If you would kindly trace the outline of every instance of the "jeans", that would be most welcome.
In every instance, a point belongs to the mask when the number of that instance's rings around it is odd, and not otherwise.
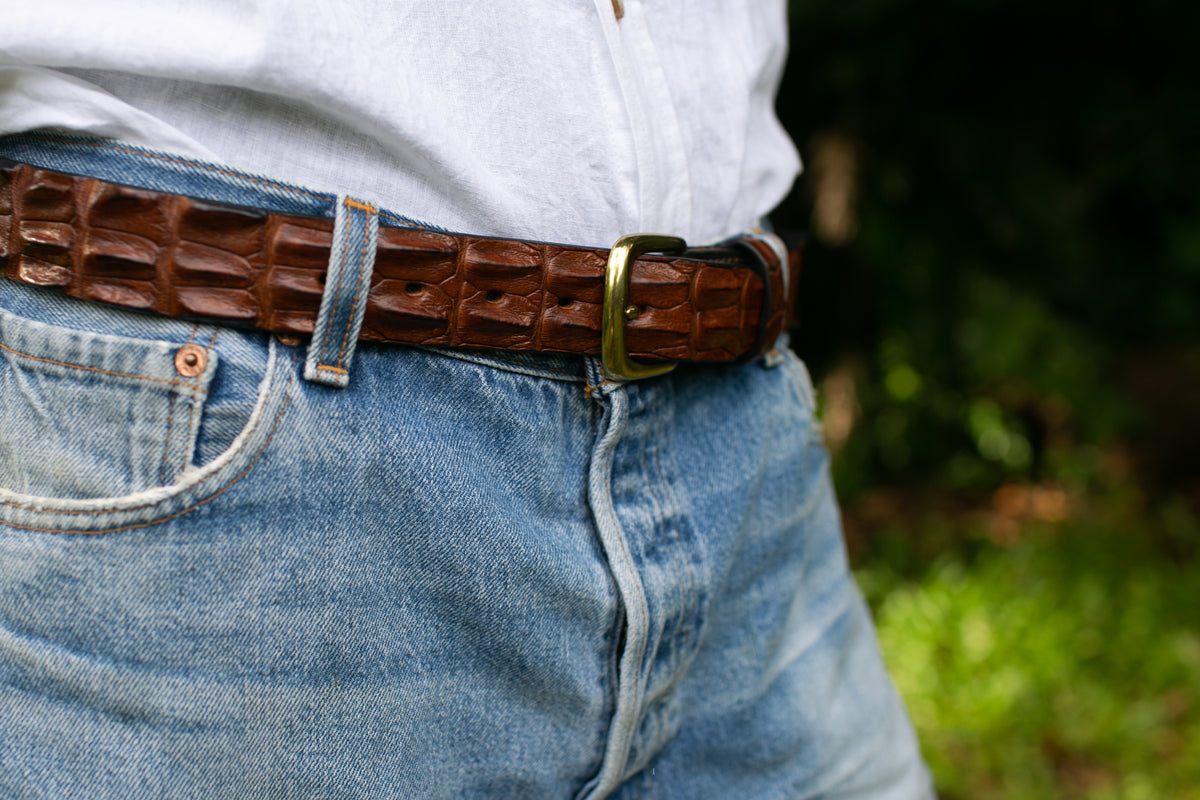
[[[736,367],[681,367],[661,378],[626,384],[607,382],[593,359],[359,345],[343,389],[304,378],[307,342],[118,310],[0,281],[0,798],[915,798],[931,792],[907,717],[884,671],[866,610],[848,571],[808,374],[783,341],[764,360]],[[55,136],[0,138],[0,156],[219,201],[333,216],[336,198],[121,145]],[[196,368],[182,370],[175,357],[188,344]]]

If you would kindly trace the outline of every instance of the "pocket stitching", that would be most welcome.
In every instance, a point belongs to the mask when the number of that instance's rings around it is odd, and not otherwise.
[[[127,378],[168,384],[174,386],[185,386],[200,394],[207,394],[207,390],[195,386],[192,382],[104,370],[99,368],[68,363],[36,356],[16,350],[0,343],[0,349],[12,354],[38,362],[115,377]]]
[[[199,508],[224,494],[253,469],[273,439],[282,418],[290,403],[290,390],[295,380],[294,370],[285,390],[286,395],[266,438],[250,463],[231,480],[214,493],[185,508],[158,519],[94,531],[63,528],[44,528],[22,525],[0,520],[0,525],[24,531],[81,535],[96,535],[143,528],[167,522]],[[89,509],[85,510],[41,509],[9,501],[0,501],[2,505],[36,513],[76,516],[91,516],[117,512],[129,512],[151,507],[160,503],[161,498],[143,505],[126,508]],[[230,453],[235,456],[241,452],[240,448]],[[242,444],[242,448],[249,442],[248,438]]]
[[[173,416],[177,401],[173,392],[170,397],[162,457],[159,467],[157,478],[160,484],[165,481],[164,473],[167,460],[167,456],[170,451],[170,444],[173,430],[172,425]],[[199,327],[198,324],[193,326],[192,330],[184,347],[191,344]],[[188,435],[190,435],[190,416],[189,419],[189,430]]]
[[[184,442],[184,462],[179,466],[180,474],[186,468],[188,460],[194,456],[194,443],[189,443],[191,438],[195,415],[195,410],[189,410],[187,425]],[[211,354],[212,349],[220,332],[219,327],[214,330],[209,343],[205,349],[206,355]],[[197,375],[190,380],[197,385],[201,376]],[[190,343],[195,334],[197,326],[189,340]],[[166,453],[164,449],[164,462]]]
[[[173,429],[171,425],[176,404],[176,396],[172,392],[169,397],[169,403],[164,440],[162,457],[160,462],[157,479],[160,484],[164,482],[164,473],[171,442]]]

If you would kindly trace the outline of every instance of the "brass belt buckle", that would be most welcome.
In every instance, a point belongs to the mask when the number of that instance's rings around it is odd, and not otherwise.
[[[655,234],[635,234],[622,237],[613,245],[606,265],[605,288],[602,310],[602,335],[601,360],[605,375],[611,380],[627,381],[664,374],[676,366],[675,362],[657,363],[638,362],[628,356],[625,338],[625,320],[637,317],[637,308],[628,304],[631,265],[642,253],[683,250],[687,247],[685,241],[677,237]]]

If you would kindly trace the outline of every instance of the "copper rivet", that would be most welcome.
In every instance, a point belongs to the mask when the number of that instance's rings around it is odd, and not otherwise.
[[[641,314],[642,310],[641,308],[635,305],[629,305],[624,310],[624,316],[630,320],[637,318]]]
[[[186,344],[177,351],[174,361],[177,371],[181,376],[190,378],[201,374],[205,369],[207,362],[207,352],[202,348],[193,344]]]

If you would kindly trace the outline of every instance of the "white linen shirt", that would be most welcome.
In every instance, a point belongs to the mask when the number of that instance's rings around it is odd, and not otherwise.
[[[322,190],[348,194],[423,221],[462,232],[607,246],[620,235],[637,232],[668,232],[700,245],[747,229],[787,193],[800,162],[774,114],[773,102],[786,50],[786,0],[442,0],[438,2],[245,0],[39,0],[7,3],[0,32],[0,135],[46,127],[112,137],[161,150],[198,157]]]

